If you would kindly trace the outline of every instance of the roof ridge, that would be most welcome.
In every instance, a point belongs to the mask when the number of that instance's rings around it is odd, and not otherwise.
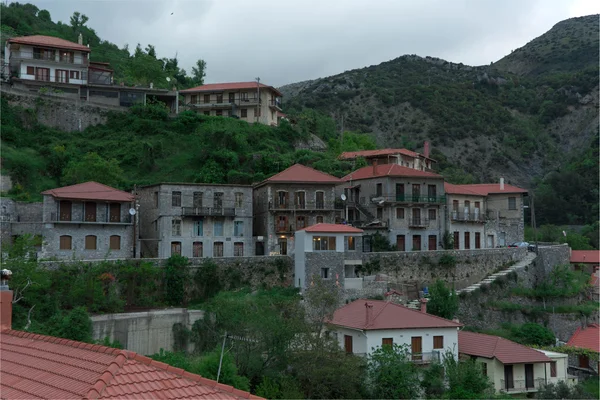
[[[367,323],[364,328],[368,328],[368,326],[373,324],[375,321],[381,314],[385,309],[389,303],[390,302],[384,302],[387,303],[383,305],[379,311],[372,319],[371,323],[368,322],[370,321],[366,321]],[[367,304],[369,301],[370,300],[366,300]]]
[[[436,319],[441,320],[448,322],[454,323],[458,326],[462,326],[465,324],[458,323],[452,320],[437,316],[430,313],[424,313],[418,310],[410,308],[400,304],[394,303],[390,303],[398,307],[400,307],[411,311],[411,312],[423,314]],[[383,300],[378,300],[381,301]]]

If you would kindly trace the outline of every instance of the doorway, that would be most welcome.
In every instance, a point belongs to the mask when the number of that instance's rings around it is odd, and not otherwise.
[[[429,235],[428,240],[428,250],[437,250],[437,236],[435,235]]]
[[[506,391],[513,389],[515,389],[514,388],[513,365],[505,365],[504,368],[504,379],[505,383],[504,387]]]
[[[413,246],[412,251],[420,251],[421,249],[421,235],[413,235]]]
[[[397,251],[405,251],[405,235],[397,235],[397,241],[396,245],[397,247]]]
[[[526,389],[533,389],[534,387],[534,373],[533,364],[525,364],[525,379]]]
[[[280,238],[278,242],[280,250],[280,254],[283,255],[287,255],[287,239],[285,238]]]
[[[353,337],[349,335],[344,335],[344,348],[346,352],[347,353],[352,354],[353,352]]]
[[[422,337],[412,337],[411,340],[411,352],[412,360],[414,361],[418,361],[422,360]]]
[[[60,200],[59,211],[59,220],[62,221],[71,221],[72,215],[72,201],[63,200],[61,202]]]

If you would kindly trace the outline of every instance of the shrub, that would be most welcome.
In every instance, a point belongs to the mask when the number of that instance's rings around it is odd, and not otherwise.
[[[451,269],[455,267],[457,263],[456,259],[453,255],[449,254],[445,254],[440,257],[439,262],[438,262],[440,266],[449,269]]]
[[[535,323],[525,323],[513,332],[514,340],[520,343],[528,345],[535,345],[542,346],[555,344],[556,340],[555,336],[551,330]]]
[[[165,275],[164,279],[165,287],[165,300],[168,305],[177,306],[184,305],[186,298],[185,294],[186,284],[188,280],[188,259],[179,255],[174,255],[167,260],[164,273]]]
[[[448,288],[442,280],[437,280],[434,285],[430,289],[430,295],[427,307],[429,313],[448,319],[454,318],[458,309],[458,298],[455,291]]]

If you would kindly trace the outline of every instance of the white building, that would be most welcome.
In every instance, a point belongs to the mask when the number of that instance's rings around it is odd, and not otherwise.
[[[359,299],[337,310],[329,324],[329,328],[337,337],[339,344],[346,352],[361,355],[369,355],[376,349],[384,345],[405,345],[409,346],[411,360],[418,363],[425,363],[441,360],[444,354],[449,351],[457,358],[458,354],[458,331],[462,324],[426,313],[426,302],[422,303],[421,311],[415,310],[391,302]]]

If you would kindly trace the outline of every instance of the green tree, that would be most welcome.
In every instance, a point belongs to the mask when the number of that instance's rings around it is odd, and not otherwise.
[[[77,341],[86,342],[92,342],[92,322],[85,307],[77,307],[72,310],[64,317],[57,333],[57,336]]]
[[[383,346],[378,348],[373,351],[369,358],[368,365],[368,387],[372,398],[391,399],[409,399],[418,398],[420,394],[420,381],[416,364],[411,361],[409,349],[407,345],[401,345],[395,344],[392,346]]]
[[[522,344],[529,345],[547,346],[556,344],[556,338],[552,331],[545,327],[535,323],[525,323],[512,333],[514,340]]]
[[[458,297],[454,290],[449,289],[442,280],[437,280],[433,286],[429,288],[429,294],[430,292],[429,300],[427,304],[427,311],[432,314],[448,319],[453,319],[458,310]]]
[[[186,285],[190,278],[189,267],[189,260],[185,257],[178,255],[172,255],[166,262],[164,270],[165,279],[164,277],[165,297],[166,303],[172,306],[182,306],[186,304]]]
[[[204,77],[206,76],[206,63],[203,59],[198,59],[194,67],[192,67],[192,76],[191,80],[194,86],[198,86],[203,85],[204,81]]]
[[[443,364],[446,375],[447,389],[444,394],[444,398],[453,399],[478,399],[493,398],[494,392],[493,386],[487,376],[483,374],[483,370],[480,363],[472,359],[461,361],[457,360],[451,351],[447,351],[443,357]]]
[[[590,393],[586,392],[581,383],[574,386],[570,386],[564,381],[559,381],[557,384],[549,383],[545,385],[536,392],[535,397],[537,399],[592,399],[597,398]]]
[[[85,14],[81,14],[80,12],[74,12],[72,16],[70,18],[70,24],[72,28],[76,31],[83,27],[87,23],[89,19]]]
[[[218,376],[219,382],[231,385],[238,389],[247,391],[250,389],[248,378],[239,375],[233,358],[231,354],[227,352],[228,348],[225,349],[223,354],[220,375],[218,375],[219,371],[219,365],[221,361],[221,347],[217,347],[211,352],[201,357],[198,367],[198,373],[207,378],[216,380]]]
[[[123,181],[123,171],[116,159],[111,159],[107,160],[103,158],[95,152],[91,152],[86,154],[82,159],[70,161],[64,169],[62,180],[64,185],[68,185],[90,181],[94,181],[118,188]]]

